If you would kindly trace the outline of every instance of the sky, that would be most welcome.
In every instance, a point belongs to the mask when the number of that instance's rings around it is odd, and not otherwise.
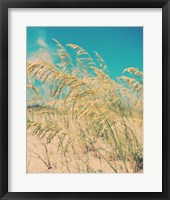
[[[70,43],[79,45],[83,48],[94,58],[93,50],[97,52],[102,56],[106,63],[110,78],[116,79],[116,76],[121,76],[124,69],[130,67],[136,67],[143,71],[143,27],[27,27],[27,58],[31,57],[33,51],[35,53],[39,51],[40,48],[44,48],[47,52],[52,52],[56,51],[56,43],[51,39],[54,38],[60,42],[63,46]],[[66,48],[70,54],[70,47],[66,47]],[[71,57],[75,55],[71,53]]]

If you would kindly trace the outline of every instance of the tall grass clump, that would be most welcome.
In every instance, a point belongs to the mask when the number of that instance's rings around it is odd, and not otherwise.
[[[34,170],[29,169],[28,172],[39,172],[47,170],[54,173],[131,173],[141,173],[143,170],[143,73],[137,68],[133,67],[129,67],[123,70],[121,77],[117,77],[116,81],[110,78],[105,61],[97,52],[94,52],[93,57],[81,47],[75,44],[68,44],[64,46],[55,39],[53,39],[56,44],[56,50],[52,55],[43,50],[38,55],[34,55],[35,59],[27,59],[27,137],[32,138],[27,142],[29,161],[31,164],[31,158],[38,159],[48,169],[41,167]],[[39,146],[39,151],[37,144],[35,150],[35,140]]]

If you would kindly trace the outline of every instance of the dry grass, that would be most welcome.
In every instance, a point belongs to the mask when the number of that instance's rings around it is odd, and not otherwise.
[[[117,78],[116,82],[110,78],[107,71],[107,67],[102,57],[95,51],[96,60],[94,59],[83,49],[77,45],[73,44],[69,44],[64,47],[56,40],[54,39],[57,45],[57,50],[53,55],[48,55],[44,50],[41,55],[36,55],[36,59],[33,61],[28,60],[27,65],[27,83],[28,81],[27,92],[28,96],[27,103],[27,173],[141,173],[143,170],[143,82],[142,84],[143,73],[136,68],[129,68],[125,69],[122,76]],[[71,48],[75,51],[76,57],[76,64],[73,62],[71,57],[66,50],[66,48]],[[53,63],[52,56],[56,56],[57,60],[57,64]]]

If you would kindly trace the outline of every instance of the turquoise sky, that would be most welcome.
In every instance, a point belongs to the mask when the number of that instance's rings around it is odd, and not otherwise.
[[[93,57],[93,51],[97,51],[103,58],[107,64],[110,77],[114,79],[118,76],[120,76],[123,70],[128,67],[136,67],[143,71],[143,27],[27,27],[27,57],[31,56],[31,52],[37,52],[40,48],[44,48],[48,51],[50,50],[55,51],[56,45],[52,38],[56,39],[63,45],[71,43],[79,45],[83,48]],[[70,48],[66,47],[66,48],[70,54]]]

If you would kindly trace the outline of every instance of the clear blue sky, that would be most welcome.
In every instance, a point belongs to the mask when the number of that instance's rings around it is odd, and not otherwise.
[[[48,51],[50,49],[55,52],[56,45],[52,38],[56,39],[63,45],[71,43],[79,45],[83,48],[93,57],[93,51],[97,51],[101,55],[105,61],[108,67],[109,74],[114,80],[116,76],[120,76],[123,70],[128,67],[136,67],[143,71],[143,27],[27,27],[27,57],[31,56],[31,52],[37,52],[40,48],[44,48]],[[65,48],[70,52],[70,47]]]

